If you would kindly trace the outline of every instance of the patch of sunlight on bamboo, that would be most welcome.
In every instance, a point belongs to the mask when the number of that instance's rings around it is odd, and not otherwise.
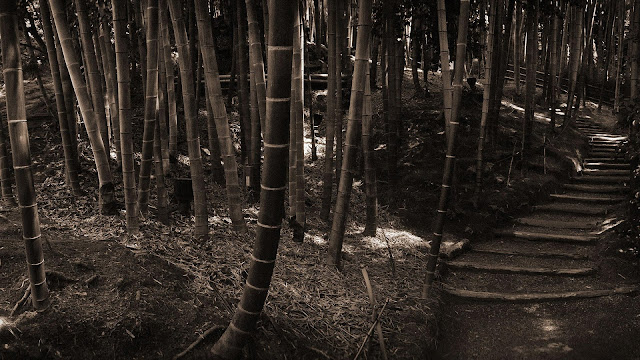
[[[524,113],[524,108],[521,107],[507,100],[502,99],[502,103],[503,105],[519,112]],[[538,122],[545,123],[550,123],[551,119],[543,114],[538,112],[534,112],[534,117]],[[558,115],[564,115],[564,113],[559,113],[557,112]]]

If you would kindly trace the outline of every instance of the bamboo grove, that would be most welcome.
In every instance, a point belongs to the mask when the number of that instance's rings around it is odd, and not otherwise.
[[[99,211],[106,217],[119,214],[118,196],[124,199],[126,231],[136,237],[145,221],[171,222],[172,197],[167,185],[182,161],[188,168],[188,186],[193,198],[193,239],[216,242],[209,238],[212,209],[206,184],[223,183],[230,228],[240,234],[249,231],[244,211],[258,202],[259,214],[246,284],[231,323],[211,353],[223,359],[238,359],[264,306],[276,258],[283,220],[288,217],[295,242],[304,242],[308,217],[322,219],[327,239],[326,265],[341,268],[343,245],[348,229],[354,179],[362,179],[366,201],[364,235],[376,237],[378,224],[378,193],[393,192],[408,129],[403,117],[405,67],[416,97],[430,96],[427,74],[437,72],[441,77],[442,110],[440,120],[445,130],[446,146],[439,200],[433,219],[433,236],[425,263],[423,296],[427,297],[436,276],[441,243],[455,182],[462,101],[466,93],[464,80],[477,76],[482,86],[482,113],[476,138],[474,204],[484,198],[485,157],[498,137],[498,120],[506,81],[514,82],[516,95],[524,94],[524,115],[518,149],[524,172],[532,145],[531,130],[537,103],[549,113],[549,136],[573,128],[577,113],[587,100],[610,106],[618,115],[639,95],[640,1],[558,0],[356,0],[259,1],[255,0],[96,0],[0,1],[0,31],[9,145],[4,130],[0,131],[0,176],[3,200],[11,204],[13,183],[21,211],[34,308],[45,309],[49,303],[30,155],[21,60],[27,57],[42,64],[55,90],[51,99],[43,85],[39,89],[59,130],[67,189],[77,198],[90,196],[81,181],[78,142],[88,139],[95,167]],[[313,162],[322,169],[322,183],[309,183],[304,170]],[[307,202],[311,190],[320,194],[319,214],[310,214]],[[326,97],[324,108],[315,109],[312,85],[321,87]],[[310,65],[311,49],[322,49],[326,56],[318,70]],[[133,113],[142,110],[142,134],[134,132]],[[221,52],[220,37],[224,30],[233,43]],[[383,109],[375,112],[371,97],[379,91]],[[198,121],[200,112],[207,113],[204,126]],[[637,133],[637,123],[628,123],[631,133]],[[316,117],[322,118],[322,127],[316,132]],[[543,90],[542,99],[536,99],[536,87]],[[140,103],[133,102],[137,92],[142,94]],[[565,111],[556,111],[565,100]],[[317,161],[316,147],[323,149]]]

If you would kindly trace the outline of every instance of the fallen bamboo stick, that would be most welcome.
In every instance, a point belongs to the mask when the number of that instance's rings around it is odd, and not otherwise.
[[[389,299],[387,298],[376,319],[372,325],[367,333],[363,342],[360,346],[353,360],[357,360],[368,340],[372,334],[376,326],[379,322],[386,307],[389,301]]]

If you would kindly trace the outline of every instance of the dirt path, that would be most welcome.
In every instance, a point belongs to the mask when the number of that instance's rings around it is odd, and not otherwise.
[[[640,336],[640,300],[636,295],[639,283],[623,271],[613,258],[602,255],[614,234],[604,232],[618,223],[617,214],[624,200],[623,193],[630,178],[628,161],[618,154],[618,145],[626,138],[605,131],[601,126],[586,119],[578,119],[578,126],[590,139],[590,153],[584,161],[582,171],[564,186],[562,194],[553,194],[549,203],[536,206],[530,214],[514,220],[511,226],[496,230],[493,240],[474,245],[470,251],[447,263],[448,272],[443,285],[446,296],[438,358],[447,359],[638,359],[640,355],[637,340]]]

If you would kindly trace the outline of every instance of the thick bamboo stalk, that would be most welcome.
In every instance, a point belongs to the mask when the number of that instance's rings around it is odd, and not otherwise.
[[[459,123],[460,103],[462,91],[462,80],[464,72],[464,61],[466,52],[470,6],[470,0],[461,0],[458,30],[455,69],[455,74],[453,86],[454,90],[452,113],[450,125],[450,134],[447,138],[447,149],[440,196],[434,229],[434,234],[430,249],[426,267],[426,278],[422,293],[423,298],[427,296],[430,288],[435,277],[435,272],[441,244],[445,218],[449,204],[451,183],[452,182],[456,150],[456,134]]]
[[[267,85],[267,109],[265,129],[264,171],[262,177],[261,200],[256,239],[247,278],[242,295],[230,324],[211,350],[212,354],[222,359],[239,359],[242,354],[242,349],[251,336],[266,300],[275,263],[282,220],[284,216],[284,198],[286,186],[286,178],[287,136],[288,132],[292,53],[292,40],[291,31],[296,2],[289,0],[278,1],[278,11],[271,7],[269,19],[270,25],[268,59],[270,78]]]
[[[90,89],[91,101],[93,106],[95,121],[104,145],[107,151],[109,142],[108,138],[104,100],[104,94],[102,91],[102,83],[97,63],[86,6],[85,0],[74,0],[78,21],[81,42],[86,66],[85,71],[85,75]]]
[[[244,185],[248,186],[247,179],[248,173],[251,169],[247,169],[251,150],[251,120],[249,104],[250,104],[249,79],[249,58],[248,49],[247,30],[245,10],[245,5],[243,0],[236,0],[236,13],[237,37],[234,39],[237,47],[237,62],[238,76],[236,80],[238,84],[238,109],[240,125],[241,157],[244,167]]]
[[[357,41],[355,67],[352,81],[350,105],[345,147],[345,155],[341,173],[336,204],[329,241],[329,248],[328,255],[326,260],[328,264],[341,268],[342,248],[353,181],[353,176],[356,166],[356,160],[362,124],[364,94],[367,81],[366,74],[370,59],[369,48],[372,23],[372,7],[371,0],[360,0],[359,5]]]
[[[160,37],[157,41],[157,53],[159,68],[156,75],[158,79],[158,107],[156,113],[154,131],[153,148],[155,177],[157,193],[157,216],[159,221],[164,224],[168,224],[169,219],[168,202],[168,196],[165,184],[165,165],[168,166],[168,152],[166,158],[163,149],[163,140],[162,131],[167,129],[162,128],[163,121],[166,127],[167,114],[166,111],[165,85],[164,81],[166,78],[163,65],[163,57],[162,40]],[[155,3],[155,1],[149,1],[149,3]],[[159,25],[158,23],[155,28],[158,29]],[[158,36],[161,36],[160,32],[158,30]],[[157,14],[159,20],[159,10]],[[166,147],[164,149],[169,150]]]
[[[640,0],[635,0],[633,8],[632,38],[632,42],[630,58],[631,59],[630,80],[630,99],[636,99],[638,92],[638,86],[640,78],[639,56],[640,54]]]
[[[115,39],[115,47],[117,75],[119,106],[119,124],[121,147],[123,181],[125,200],[127,230],[130,234],[138,232],[139,227],[138,220],[138,213],[136,193],[136,186],[132,137],[130,83],[129,57],[129,40],[126,33],[127,19],[127,2],[124,0],[112,0],[112,9]]]
[[[168,109],[167,80],[164,53],[164,41],[162,32],[160,29],[158,36],[158,73],[159,77],[158,84],[158,113],[158,123],[160,135],[160,143],[162,155],[162,164],[164,175],[168,175],[170,164],[169,148],[168,144],[169,140],[168,133]],[[159,8],[159,20],[160,18],[160,10]],[[158,26],[162,29],[162,24]]]
[[[146,56],[146,76],[144,118],[143,138],[142,143],[141,160],[139,174],[138,205],[139,211],[145,216],[148,211],[148,205],[151,169],[153,158],[153,149],[158,100],[158,56]],[[145,20],[146,28],[146,54],[158,54],[158,42],[159,18],[157,1],[148,1]]]
[[[2,56],[3,70],[7,101],[6,105],[7,117],[18,196],[22,220],[22,236],[25,244],[32,303],[35,309],[40,311],[47,309],[50,303],[49,294],[46,279],[38,210],[31,166],[31,159],[24,90],[24,82],[20,54],[17,17],[17,5],[15,0],[0,1],[0,47]]]
[[[50,8],[52,12],[65,61],[70,74],[73,86],[80,108],[93,153],[98,175],[99,183],[100,208],[103,213],[110,214],[115,211],[115,202],[114,187],[110,168],[108,158],[102,138],[95,120],[95,115],[89,94],[88,95],[87,86],[82,76],[77,55],[73,47],[73,42],[66,17],[64,0],[50,0]]]
[[[75,194],[80,194],[81,190],[78,178],[76,163],[73,158],[73,153],[71,137],[66,116],[65,100],[63,92],[56,52],[50,13],[47,1],[40,2],[40,11],[44,37],[46,43],[48,59],[54,87],[57,114],[65,162],[65,169],[67,185],[72,189]],[[2,155],[0,152],[0,167],[2,167]]]
[[[260,37],[260,32],[256,7],[255,0],[245,0],[247,13],[250,54],[250,59],[251,67],[254,73],[255,79],[255,88],[257,92],[257,99],[259,107],[260,123],[261,129],[264,130],[264,122],[266,111],[266,88],[264,62],[262,52]],[[265,21],[265,27],[265,28],[269,27],[266,24],[269,21]]]
[[[12,188],[14,181],[13,175],[9,168],[11,164],[10,163],[5,131],[4,127],[0,125],[0,182],[1,192],[2,198],[6,205],[15,206],[16,204],[13,194]],[[0,122],[1,120],[1,114],[0,116]]]
[[[200,145],[194,92],[193,69],[193,62],[190,56],[189,49],[189,40],[187,36],[182,10],[180,4],[174,1],[168,1],[179,57],[179,62],[186,127],[188,152],[190,164],[190,169],[194,198],[195,226],[195,235],[199,237],[203,237],[208,235],[208,222],[206,196],[204,176]],[[161,6],[165,2],[161,1]]]
[[[224,101],[221,89],[217,61],[213,39],[213,34],[206,0],[196,0],[195,5],[197,18],[200,49],[203,54],[203,61],[205,73],[205,81],[209,91],[209,96],[212,106],[222,159],[224,164],[224,169],[229,210],[229,215],[236,231],[246,231],[246,225],[243,216],[241,204],[241,196],[235,150],[232,140]]]
[[[343,121],[344,115],[343,104],[342,71],[344,67],[344,63],[346,47],[346,28],[344,23],[345,1],[338,0],[336,7],[336,61],[334,71],[335,71],[336,91],[335,114],[335,163],[336,179],[340,179],[343,157],[343,148],[344,144],[343,137]]]
[[[332,203],[334,160],[335,117],[336,95],[336,72],[331,70],[336,67],[336,14],[337,0],[328,0],[328,30],[327,28],[328,55],[327,108],[325,114],[326,131],[325,138],[325,161],[323,179],[322,206],[320,216],[323,221],[328,222]]]

